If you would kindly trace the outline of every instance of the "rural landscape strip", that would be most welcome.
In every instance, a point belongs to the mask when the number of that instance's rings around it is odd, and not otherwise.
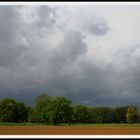
[[[73,105],[71,100],[64,97],[60,97],[52,98],[46,94],[42,94],[44,95],[39,95],[36,99],[34,107],[28,106],[21,102],[18,102],[12,99],[4,99],[0,100],[0,135],[35,135],[33,134],[42,135],[117,135],[140,135],[140,114],[136,106],[122,106],[114,108],[106,107],[94,107],[82,105]]]

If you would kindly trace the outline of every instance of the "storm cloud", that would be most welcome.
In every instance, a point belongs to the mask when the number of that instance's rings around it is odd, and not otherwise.
[[[140,71],[139,73],[140,65],[140,15],[138,14],[140,11],[140,6],[111,5],[110,6],[104,5],[99,6],[95,5],[86,6],[39,5],[21,5],[17,6],[11,5],[4,6],[0,5],[0,98],[13,98],[26,103],[32,105],[37,95],[45,93],[49,94],[51,96],[65,96],[72,100],[74,104],[83,104],[97,106],[135,105],[139,106],[140,90]]]

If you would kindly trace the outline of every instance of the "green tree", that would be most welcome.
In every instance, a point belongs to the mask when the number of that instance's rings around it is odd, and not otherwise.
[[[75,123],[85,123],[89,121],[89,114],[88,107],[83,105],[76,105],[78,106],[74,106],[73,109],[72,122]]]
[[[99,122],[104,123],[112,123],[113,121],[113,113],[112,109],[111,109],[107,107],[100,107],[99,109],[98,107],[99,113],[98,118],[99,116],[98,120]]]
[[[138,110],[137,107],[133,106],[129,106],[131,107],[128,107],[126,115],[126,119],[127,123],[136,123],[138,114]]]
[[[36,104],[34,110],[32,112],[34,116],[35,117],[33,117],[36,122],[43,123],[49,123],[51,115],[50,117],[50,109],[52,100],[51,97],[46,94],[41,94],[43,95],[39,95],[36,99]]]
[[[24,103],[20,102],[16,102],[15,100],[9,99],[4,99],[0,101],[0,121],[5,122],[27,122],[28,116],[28,110]]]
[[[28,122],[30,123],[35,122],[34,117],[36,115],[33,114],[34,110],[34,108],[30,106],[27,106],[28,110]]]
[[[28,122],[33,123],[40,123],[41,122],[40,119],[40,114],[34,109],[36,108],[31,108],[29,109]]]
[[[16,122],[17,121],[16,108],[16,102],[14,100],[10,99],[4,99],[0,101],[0,121],[3,122]]]
[[[54,99],[51,105],[51,110],[49,115],[51,116],[51,122],[56,125],[56,124],[60,123],[58,124],[63,123],[67,123],[71,122],[72,110],[72,102],[64,97],[56,97],[58,98]]]
[[[140,123],[140,113],[137,114],[137,119],[136,123]]]
[[[89,110],[90,117],[89,122],[96,123],[112,123],[113,121],[114,116],[113,111],[111,108],[107,107],[91,107],[87,110]]]
[[[122,107],[118,107],[114,108],[114,122],[117,123],[126,123],[126,114],[128,107],[129,106],[120,106]]]
[[[17,118],[16,122],[27,122],[28,118],[28,109],[25,105],[24,103],[20,102],[16,102],[16,120]]]

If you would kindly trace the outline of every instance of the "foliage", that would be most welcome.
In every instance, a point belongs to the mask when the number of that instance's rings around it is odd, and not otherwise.
[[[88,122],[89,118],[89,116],[88,107],[81,105],[76,105],[78,106],[74,106],[73,109],[72,122],[75,123],[84,123]]]
[[[3,122],[27,122],[28,116],[28,110],[24,104],[24,103],[13,101],[15,100],[9,99],[4,99],[0,101],[0,121]]]
[[[137,116],[136,123],[140,123],[140,114],[138,112]]]
[[[113,113],[112,109],[107,107],[93,107],[95,108],[91,107],[93,108],[89,108],[90,118],[90,122],[95,123],[112,123],[113,121],[114,114]]]
[[[49,113],[51,104],[51,98],[46,94],[41,94],[43,95],[39,95],[36,99],[36,103],[35,107],[32,111],[30,115],[30,121],[33,122],[44,123],[48,123],[50,119]]]
[[[138,110],[137,107],[133,106],[129,106],[131,107],[128,107],[126,115],[126,119],[127,123],[136,123],[137,118],[138,114]]]
[[[15,100],[9,99],[4,99],[0,100],[0,122],[3,123],[9,122],[12,123],[26,123],[47,124],[47,125],[51,124],[55,125],[59,124],[63,125],[66,124],[68,125],[72,123],[77,124],[85,124],[90,123],[88,124],[95,123],[93,124],[108,123],[140,123],[140,115],[136,106],[122,106],[114,108],[104,107],[90,107],[82,105],[74,105],[73,107],[71,100],[68,99],[64,97],[59,97],[53,98],[47,95],[48,94],[43,94],[38,96],[37,96],[35,104],[36,105],[32,107],[30,106],[26,106],[24,103],[20,102],[16,102]]]
[[[72,105],[71,107],[72,102],[69,100],[63,97],[57,97],[57,98],[53,100],[51,108],[52,109],[51,114],[50,112],[52,118],[51,120],[53,124],[62,123],[69,123],[71,121],[72,111]]]
[[[16,102],[14,100],[10,99],[4,99],[0,101],[0,121],[5,122],[16,122],[17,118],[16,117]]]
[[[126,123],[126,114],[128,107],[129,106],[122,106],[120,107],[116,107],[114,110],[114,122],[117,123]]]
[[[16,122],[27,122],[28,120],[28,109],[25,105],[25,104],[21,102],[17,102],[16,105],[16,118],[17,118]]]

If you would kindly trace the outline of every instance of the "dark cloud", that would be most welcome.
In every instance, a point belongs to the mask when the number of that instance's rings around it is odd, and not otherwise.
[[[111,63],[106,62],[106,51],[97,57],[96,51],[101,51],[102,47],[96,50],[96,44],[88,44],[85,40],[89,33],[94,34],[93,40],[100,35],[104,36],[109,30],[108,22],[104,17],[96,18],[100,15],[87,15],[87,10],[85,15],[78,14],[79,19],[76,19],[75,14],[67,14],[71,11],[64,13],[59,11],[62,7],[57,10],[52,6],[33,6],[34,8],[28,8],[25,6],[17,7],[19,6],[0,6],[0,98],[10,97],[29,104],[32,104],[36,96],[43,93],[47,93],[51,96],[65,96],[71,99],[75,104],[98,105],[96,106],[104,105],[111,106],[132,104],[134,105],[138,105],[139,93],[140,90],[139,85],[140,79],[138,70],[140,66],[137,52],[139,51],[139,45],[134,49],[128,47],[127,49],[116,51],[116,53],[113,57],[114,61]],[[119,70],[119,66],[125,69]],[[23,9],[28,13],[21,12]],[[74,26],[70,21],[74,21]],[[93,45],[93,48],[88,47]],[[58,15],[57,12],[61,12]],[[86,37],[84,32],[86,32]]]
[[[17,59],[21,49],[22,49],[22,44],[23,43],[19,44],[18,43],[17,41],[19,38],[19,30],[18,30],[20,23],[20,17],[16,8],[17,7],[9,6],[1,6],[0,9],[0,66],[10,65],[14,63],[16,63]],[[17,47],[17,44],[19,45]]]

